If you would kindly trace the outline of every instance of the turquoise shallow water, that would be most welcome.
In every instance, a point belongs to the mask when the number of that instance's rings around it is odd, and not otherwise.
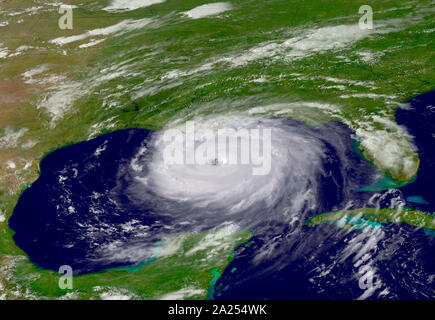
[[[429,202],[428,202],[421,196],[408,196],[406,199],[411,202],[421,204],[429,204]]]
[[[392,94],[402,89],[389,88],[385,75],[395,72],[391,60],[394,56],[407,57],[405,48],[413,46],[411,34],[421,39],[428,34],[420,26],[402,33],[394,31],[394,35],[388,36],[384,29],[372,36],[363,36],[362,41],[345,31],[355,27],[356,15],[357,4],[349,3],[349,12],[341,10],[346,6],[324,7],[313,2],[311,15],[298,14],[288,21],[289,8],[276,1],[268,2],[259,11],[255,2],[239,3],[227,14],[207,20],[189,20],[178,14],[180,10],[190,9],[198,3],[184,2],[177,7],[175,3],[169,1],[161,6],[168,4],[178,12],[154,30],[136,30],[128,35],[107,39],[106,59],[91,73],[111,81],[103,83],[94,96],[104,99],[104,103],[91,101],[92,105],[102,106],[94,120],[100,122],[115,116],[111,124],[118,122],[126,126],[131,124],[157,127],[167,122],[165,118],[154,117],[160,113],[181,118],[197,113],[203,115],[215,112],[225,115],[235,110],[244,110],[276,103],[284,103],[277,110],[265,108],[264,116],[292,116],[314,126],[334,119],[355,120],[370,119],[371,112],[385,108],[387,103],[398,104],[390,101]],[[310,246],[303,242],[287,243],[286,237],[293,229],[274,234],[273,218],[278,210],[274,207],[270,210],[262,210],[253,220],[267,217],[272,226],[261,230],[266,238],[270,234],[276,235],[250,255],[257,258],[265,256],[274,249],[284,254],[276,258],[278,265],[253,274],[260,279],[265,274],[264,294],[274,295],[267,291],[267,280],[274,281],[273,275],[296,259],[298,249],[311,250]],[[319,199],[323,202],[320,211],[341,208],[340,199],[354,199],[347,194],[337,195],[335,185],[340,184],[339,170],[331,167],[329,172],[310,185],[311,187],[322,179]],[[378,180],[373,188],[358,189],[361,194],[401,187],[386,178]],[[407,200],[418,205],[428,205],[431,198],[416,191],[408,194]],[[249,263],[228,269],[231,274],[242,274],[232,284],[243,282],[244,272],[249,267]],[[375,232],[385,228],[367,227],[365,220],[350,220],[360,231]],[[50,247],[55,231],[51,230],[38,240],[40,245],[46,243]],[[394,19],[385,16],[387,25],[396,27],[397,15],[408,10],[394,10]],[[328,268],[328,257],[316,261],[318,268]],[[314,36],[317,46],[307,47],[306,36]],[[335,237],[336,229],[315,229]],[[399,238],[406,240],[407,229],[398,229]],[[403,18],[402,22],[414,24],[419,19],[414,14],[413,19]],[[368,94],[375,98],[357,98],[356,93]],[[105,263],[91,266],[85,272],[103,267]],[[308,292],[309,281],[303,285],[299,292]],[[120,73],[113,72],[122,65],[127,67]],[[78,212],[86,214],[86,209],[77,205]],[[25,230],[31,239],[36,239],[31,230]],[[308,273],[296,273],[304,280]],[[144,10],[132,13],[132,17],[142,14]],[[341,295],[339,287],[336,293],[332,290],[327,293]],[[419,247],[418,231],[414,244]],[[74,239],[74,234],[66,234],[69,240]],[[267,20],[259,18],[267,11]],[[134,272],[136,267],[122,267]],[[283,188],[277,192],[288,192],[289,188]],[[83,249],[88,247],[82,243],[77,248]],[[186,113],[178,112],[188,105]],[[325,243],[318,241],[320,251]],[[295,289],[303,282],[295,281]],[[365,62],[360,55],[371,58]],[[311,251],[306,256],[317,257]],[[285,284],[292,276],[282,279]],[[388,67],[382,72],[382,63]],[[96,221],[87,221],[91,227]],[[35,221],[35,228],[42,226]],[[118,53],[110,58],[110,52]],[[294,291],[286,291],[290,297]],[[246,25],[255,25],[250,30]],[[338,107],[333,112],[329,107]],[[285,212],[289,217],[294,212]],[[320,292],[313,291],[311,297]],[[366,204],[362,201],[353,205]],[[21,246],[27,241],[22,238]],[[62,207],[66,213],[69,207]],[[375,72],[379,72],[379,82]],[[100,176],[94,175],[96,182]],[[307,239],[312,235],[307,231]],[[65,248],[71,244],[64,242]],[[321,274],[329,270],[319,270]],[[339,277],[346,278],[342,272]],[[352,236],[362,235],[356,232]],[[350,192],[355,190],[343,188]],[[86,202],[74,200],[82,204]],[[350,240],[344,237],[338,239]]]

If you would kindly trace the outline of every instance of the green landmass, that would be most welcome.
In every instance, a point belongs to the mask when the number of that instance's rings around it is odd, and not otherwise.
[[[112,13],[101,10],[109,1],[64,0],[62,3],[76,5],[73,30],[58,29],[58,1],[20,0],[2,0],[0,12],[0,58],[0,87],[0,297],[19,298],[35,295],[54,297],[62,295],[54,287],[55,273],[35,268],[13,241],[7,222],[22,190],[36,180],[39,174],[39,162],[47,152],[115,130],[136,127],[159,130],[174,120],[223,113],[245,113],[262,106],[269,107],[252,115],[262,117],[291,117],[312,126],[339,120],[355,130],[361,154],[396,184],[411,182],[418,168],[418,159],[410,138],[394,122],[394,111],[407,99],[434,88],[434,9],[432,0],[407,1],[401,0],[305,0],[231,1],[235,9],[215,17],[189,20],[180,13],[203,4],[201,0],[172,0],[136,10]],[[301,56],[296,59],[283,52],[252,60],[242,65],[230,64],[237,58],[266,51],[249,51],[269,45],[279,47],[288,40],[306,36],[306,32],[312,32],[325,41],[309,50],[301,48]],[[79,48],[94,38],[62,45],[49,42],[53,39],[83,34],[88,31],[112,26],[128,19],[134,21],[148,17],[154,21],[143,28],[96,38],[104,41],[86,48]],[[361,19],[358,10],[361,5],[372,5],[374,12],[375,34],[342,45],[347,39],[334,30],[324,37],[315,32],[331,26],[353,26]],[[103,283],[104,273],[81,278],[86,288]],[[138,273],[118,272],[133,282],[145,279],[147,268]],[[418,225],[421,214],[407,212],[400,222]],[[46,70],[30,79],[24,73],[46,65]],[[382,219],[388,221],[396,219],[395,210],[382,212]],[[315,50],[330,43],[338,44],[331,49]],[[203,67],[227,57],[209,69]],[[90,288],[79,295],[91,297]],[[221,266],[226,265],[228,259],[222,254]],[[29,274],[37,281],[29,285]],[[431,226],[427,217],[421,223]],[[117,283],[122,288],[128,290],[125,283]],[[41,7],[33,12],[25,10]]]
[[[435,215],[433,214],[405,207],[392,209],[386,208],[364,208],[352,210],[342,210],[320,214],[312,217],[304,224],[308,226],[313,226],[324,223],[331,223],[342,227],[351,228],[355,227],[359,228],[372,227],[383,227],[383,223],[405,223],[412,226],[433,230],[435,229]]]
[[[247,241],[252,235],[250,231],[230,228],[225,228],[193,234],[182,234],[166,240],[156,248],[156,256],[148,262],[136,266],[111,269],[97,273],[81,275],[73,277],[73,289],[61,289],[59,285],[61,274],[55,272],[38,268],[23,257],[9,257],[9,270],[0,270],[0,276],[7,276],[12,280],[7,288],[7,299],[21,298],[28,299],[36,298],[51,299],[167,299],[173,297],[180,299],[199,299],[212,298],[214,283],[224,271],[233,258],[232,254],[237,246]]]

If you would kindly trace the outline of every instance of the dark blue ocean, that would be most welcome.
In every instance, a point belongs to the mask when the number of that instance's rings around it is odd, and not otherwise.
[[[356,279],[348,281],[352,274],[356,275],[357,269],[350,263],[337,263],[333,269],[333,277],[339,281],[329,281],[330,274],[324,276],[325,281],[314,281],[316,265],[332,265],[350,239],[357,237],[361,231],[356,230],[349,233],[331,231],[337,226],[329,225],[320,225],[315,227],[305,227],[302,242],[309,244],[302,253],[292,253],[292,248],[301,249],[293,238],[289,246],[286,266],[281,269],[274,268],[275,261],[257,264],[254,263],[257,249],[276,235],[272,234],[268,236],[262,235],[255,236],[249,246],[241,245],[237,250],[233,261],[216,283],[215,299],[237,299],[241,297],[249,299],[350,299],[359,297],[362,291]],[[378,276],[393,289],[383,297],[375,296],[370,298],[409,299],[433,299],[435,295],[435,257],[433,253],[435,248],[435,232],[401,224],[389,224],[385,229],[392,244],[395,238],[400,239],[388,259],[378,259]],[[412,200],[417,199],[425,201],[407,201],[406,206],[435,214],[435,90],[410,99],[407,103],[410,107],[398,109],[396,113],[397,124],[404,126],[413,137],[421,162],[415,181],[399,189],[403,199]],[[427,281],[411,276],[418,273],[418,270],[425,270],[429,276]],[[385,198],[380,207],[389,207],[389,201]],[[323,246],[325,241],[329,242],[320,252],[316,249]],[[318,234],[328,234],[326,239]],[[274,270],[269,272],[263,270]]]
[[[138,264],[146,260],[147,256],[127,253],[144,251],[146,246],[157,244],[161,239],[160,235],[167,232],[177,221],[161,208],[175,208],[180,215],[193,209],[169,201],[148,190],[138,193],[129,166],[142,149],[147,150],[140,160],[144,163],[150,159],[145,153],[152,153],[151,138],[154,132],[142,129],[126,129],[103,135],[96,138],[59,149],[46,156],[40,163],[41,175],[21,196],[9,222],[10,228],[15,231],[14,240],[28,255],[31,261],[40,267],[57,271],[61,265],[72,265],[75,274],[98,272],[111,268]],[[423,299],[434,298],[435,279],[431,275],[435,274],[434,237],[430,231],[402,224],[385,224],[368,228],[342,229],[332,224],[324,224],[313,227],[303,225],[293,226],[281,220],[269,219],[258,223],[253,230],[253,238],[236,249],[234,259],[216,283],[213,299],[353,299],[361,297],[375,299]],[[303,129],[320,140],[326,151],[317,192],[319,205],[315,209],[305,208],[304,215],[310,217],[320,213],[344,208],[350,202],[353,208],[370,207],[370,199],[378,192],[377,206],[387,207],[399,199],[408,206],[435,213],[435,198],[433,185],[435,181],[435,150],[432,146],[435,135],[435,120],[434,93],[430,92],[409,100],[411,107],[397,110],[397,122],[406,127],[414,139],[421,161],[421,165],[416,180],[410,184],[392,191],[361,191],[372,183],[377,171],[356,153],[351,129],[339,123],[331,123],[317,128]],[[365,293],[359,282],[361,265],[370,266],[374,271],[379,288]],[[123,244],[111,251],[107,250],[113,242]],[[173,232],[189,232],[188,227],[179,228]],[[303,126],[288,119],[288,126]],[[204,229],[216,227],[212,220]],[[273,211],[260,214],[273,216]],[[134,228],[124,228],[133,222]],[[140,198],[146,193],[146,200]]]

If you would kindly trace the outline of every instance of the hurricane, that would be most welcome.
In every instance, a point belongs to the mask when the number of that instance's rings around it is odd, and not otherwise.
[[[409,226],[396,226],[386,229],[382,224],[362,219],[362,214],[332,222],[308,226],[308,222],[319,214],[366,207],[385,208],[403,208],[406,201],[400,190],[372,191],[368,188],[379,176],[379,171],[358,154],[354,132],[342,123],[334,122],[311,127],[290,118],[261,118],[219,115],[194,119],[185,123],[176,122],[159,131],[128,129],[112,132],[84,142],[56,150],[41,161],[41,176],[21,197],[10,221],[16,243],[28,253],[31,260],[41,267],[56,270],[62,265],[72,266],[75,276],[127,266],[136,266],[148,263],[166,251],[176,250],[180,244],[172,242],[178,235],[217,231],[209,240],[218,243],[238,230],[249,230],[252,238],[248,247],[239,246],[232,269],[245,268],[243,276],[234,279],[232,273],[224,273],[218,282],[232,284],[230,291],[228,285],[220,285],[219,297],[230,298],[237,296],[282,298],[293,297],[295,290],[276,290],[276,285],[291,281],[297,289],[295,298],[317,296],[349,297],[354,291],[342,285],[357,275],[377,274],[392,267],[379,268],[376,262],[380,255],[389,255],[400,241],[411,241],[415,247],[426,247],[431,240]],[[359,287],[368,289],[354,298],[370,296],[384,284],[380,280],[374,284],[371,276],[370,286],[360,282]],[[346,280],[326,276],[336,267]],[[249,284],[253,281],[262,283],[262,291],[252,290]],[[334,291],[318,291],[320,283]],[[430,278],[430,271],[423,268],[419,273]],[[393,231],[395,240],[386,235]],[[410,238],[409,232],[418,234]],[[353,263],[344,263],[349,258]]]
[[[435,199],[434,195],[435,169],[435,100],[433,84],[433,0],[379,1],[375,4],[333,0],[207,2],[159,0],[32,1],[0,0],[0,227],[0,299],[35,299],[88,300],[111,299],[154,300],[161,299],[214,300],[363,299],[383,300],[435,298]]]
[[[36,208],[44,211],[44,218],[53,222],[53,233],[42,233],[43,224],[36,222],[42,229],[32,227],[29,233],[36,238],[29,243],[17,229],[16,239],[25,242],[24,246],[41,246],[41,241],[51,248],[43,259],[37,257],[37,263],[56,269],[63,258],[74,266],[78,273],[119,265],[140,263],[152,257],[156,243],[177,233],[196,232],[226,226],[249,229],[259,234],[272,225],[295,228],[311,215],[343,207],[350,201],[358,199],[357,188],[365,183],[373,172],[353,151],[351,131],[342,124],[334,123],[313,128],[291,119],[220,118],[198,120],[192,148],[198,152],[205,133],[216,132],[218,128],[224,128],[225,138],[234,139],[238,146],[225,148],[217,144],[213,157],[198,163],[168,164],[165,158],[169,143],[163,140],[168,129],[161,132],[133,129],[103,136],[83,144],[91,144],[79,156],[59,165],[56,152],[44,159],[40,178],[19,203],[25,205],[40,183],[52,193],[41,196],[62,200],[58,203],[52,200],[41,204]],[[266,171],[255,174],[261,162],[249,161],[243,163],[239,161],[244,144],[251,147],[270,161]],[[253,139],[250,130],[266,130],[270,130],[270,146],[259,148],[262,136],[258,133]],[[74,156],[79,146],[63,148],[59,152]],[[185,144],[180,144],[178,151],[186,153]],[[66,251],[57,257],[58,250]],[[111,232],[123,228],[128,231]],[[123,138],[127,143],[116,142]],[[249,134],[240,135],[241,130]],[[270,151],[270,158],[264,155]],[[110,159],[111,165],[105,164]]]
[[[255,228],[267,221],[289,222],[304,219],[309,213],[320,212],[346,201],[350,191],[356,187],[357,179],[347,178],[350,171],[354,171],[353,163],[347,157],[346,152],[350,152],[351,145],[340,136],[346,128],[337,124],[314,128],[310,128],[298,122],[288,119],[270,119],[259,120],[243,119],[213,120],[204,121],[198,126],[196,142],[197,148],[203,138],[202,130],[219,126],[233,129],[228,136],[236,139],[240,130],[263,129],[270,129],[270,171],[255,175],[256,166],[252,161],[246,164],[236,163],[228,163],[229,158],[237,159],[246,140],[253,136],[241,135],[236,148],[218,149],[216,153],[218,157],[209,159],[202,164],[165,164],[164,151],[167,146],[162,140],[163,133],[158,136],[153,145],[153,157],[147,162],[145,154],[142,162],[149,163],[135,178],[138,182],[131,185],[131,193],[137,195],[135,201],[144,200],[143,194],[150,190],[167,200],[168,205],[164,208],[173,218],[183,220],[187,217],[197,225],[212,227],[224,222],[231,221],[245,228]],[[324,201],[323,190],[329,193],[328,202]],[[250,141],[251,148],[255,143]],[[262,153],[267,153],[266,147]]]

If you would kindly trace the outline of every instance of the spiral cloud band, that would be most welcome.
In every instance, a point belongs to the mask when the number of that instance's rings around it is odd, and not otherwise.
[[[224,166],[240,164],[245,165],[253,164],[260,166],[251,168],[253,175],[266,175],[270,172],[271,164],[271,128],[241,128],[237,129],[229,127],[217,129],[216,132],[209,128],[203,129],[199,132],[195,132],[195,121],[187,121],[184,132],[178,129],[173,129],[167,130],[163,133],[163,137],[159,143],[164,145],[163,156],[165,164],[170,165],[176,165],[189,164]],[[246,119],[246,127],[253,126],[252,120]],[[199,166],[192,169],[200,170]]]
[[[16,232],[15,240],[29,255],[34,262],[43,267],[55,270],[61,265],[71,265],[76,274],[93,272],[111,267],[138,264],[153,257],[156,244],[180,233],[189,233],[225,227],[234,228],[248,228],[259,235],[271,228],[277,232],[286,227],[297,233],[302,231],[301,223],[311,215],[344,207],[351,201],[355,203],[361,200],[361,195],[356,190],[370,179],[375,170],[354,153],[350,130],[342,124],[334,123],[312,128],[291,119],[260,119],[231,117],[227,116],[195,121],[193,138],[188,136],[191,124],[168,130],[181,130],[181,140],[172,131],[154,132],[142,129],[130,129],[113,132],[88,141],[60,149],[47,156],[41,163],[41,176],[21,197],[10,223]],[[176,153],[184,155],[181,162],[173,162]],[[189,148],[197,155],[189,160]],[[20,219],[26,219],[32,223],[21,224]]]

